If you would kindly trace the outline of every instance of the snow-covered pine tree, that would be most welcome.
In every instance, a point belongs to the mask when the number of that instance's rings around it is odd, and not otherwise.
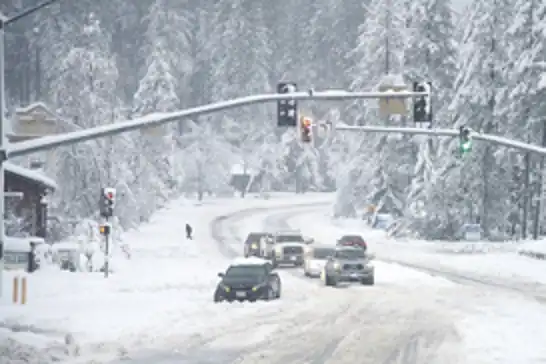
[[[455,127],[463,125],[488,133],[497,133],[508,120],[501,105],[508,85],[508,78],[506,72],[510,67],[508,52],[511,46],[505,35],[514,13],[513,3],[505,0],[484,1],[476,2],[469,17],[459,56],[459,73],[455,82],[456,91],[451,108],[457,111]],[[505,200],[510,194],[509,187],[510,173],[498,167],[500,153],[494,153],[490,145],[476,144],[473,150],[450,174],[445,176],[446,179],[462,180],[459,211],[468,211],[463,219],[479,221],[487,234],[496,234],[505,230],[507,212],[511,207]],[[453,140],[451,144],[454,151],[458,149],[457,140]],[[448,159],[446,155],[441,157]]]
[[[140,116],[155,112],[162,112],[173,111],[179,107],[180,101],[177,95],[178,78],[174,76],[175,72],[174,68],[177,63],[174,59],[175,53],[169,48],[173,46],[169,26],[177,24],[170,24],[169,9],[165,7],[165,0],[156,0],[150,9],[148,21],[147,42],[146,50],[147,54],[146,71],[144,76],[141,80],[133,101],[133,115]],[[139,201],[147,201],[142,205],[141,218],[146,219],[159,206],[170,197],[172,192],[177,188],[173,171],[175,165],[173,152],[174,144],[173,139],[174,129],[172,125],[152,129],[148,134],[145,130],[139,137],[141,152],[134,163],[135,173],[138,177],[139,195]]]
[[[233,165],[239,161],[237,154],[232,145],[216,132],[211,123],[204,123],[200,124],[192,123],[190,132],[185,134],[181,137],[184,148],[182,154],[183,158],[177,162],[184,164],[185,175],[183,191],[188,194],[196,194],[199,201],[202,200],[206,193],[222,193],[230,190],[229,182],[230,170]]]
[[[99,21],[91,15],[87,23],[83,26],[75,44],[64,56],[57,59],[54,69],[59,73],[51,84],[52,90],[50,97],[62,117],[72,122],[74,129],[94,127],[112,122],[119,108],[119,100],[116,96],[117,69],[115,61],[110,52],[110,40],[107,34],[103,34]],[[59,191],[54,202],[58,202],[60,210],[69,215],[89,216],[97,212],[96,202],[97,187],[106,184],[109,171],[105,168],[108,164],[123,163],[123,159],[113,160],[109,149],[103,141],[93,141],[61,149],[58,153],[58,162],[47,168],[54,174],[72,182]]]
[[[434,123],[435,127],[450,127],[451,113],[449,109],[453,83],[457,74],[456,68],[457,56],[457,42],[455,28],[453,21],[453,11],[450,0],[419,0],[410,4],[408,19],[408,43],[405,55],[405,79],[411,84],[416,81],[431,81],[433,85]],[[411,221],[415,230],[422,234],[437,234],[436,228],[443,225],[437,222],[438,211],[428,211],[433,208],[439,208],[436,204],[425,203],[434,199],[435,195],[427,197],[426,192],[431,190],[430,186],[438,184],[438,170],[447,171],[450,158],[435,159],[438,141],[417,136],[413,140],[417,149],[417,162],[414,169],[414,176],[407,196],[409,210],[405,217]],[[432,219],[431,223],[426,222],[427,217]]]
[[[517,0],[514,6],[515,10],[514,19],[506,33],[507,41],[511,46],[508,51],[511,64],[509,71],[509,85],[504,95],[506,102],[499,103],[507,115],[507,122],[503,129],[503,134],[508,134],[519,140],[526,140],[536,144],[544,144],[545,122],[544,118],[546,107],[543,102],[546,97],[546,83],[543,75],[546,70],[546,45],[544,41],[545,30],[543,24],[546,18],[546,2],[539,0]],[[531,199],[533,194],[541,194],[541,187],[537,185],[528,187],[517,180],[517,166],[512,165],[514,152],[503,156],[503,164],[509,170],[513,172],[514,179],[511,184],[511,200],[521,202],[511,204],[512,208],[510,213],[512,223],[519,220],[522,226],[518,230],[528,227],[530,223],[522,224],[525,216],[536,224],[534,216],[541,208],[535,199]],[[540,182],[540,172],[544,168],[540,159],[528,154],[528,165],[531,173],[530,178]],[[537,204],[529,214],[529,210],[533,204]],[[523,212],[519,211],[523,203]],[[522,231],[525,236],[527,231]],[[520,154],[519,159],[523,159]]]
[[[392,0],[388,1],[372,0],[369,6],[365,7],[366,13],[365,23],[361,25],[358,46],[350,53],[355,61],[355,67],[350,71],[353,78],[352,88],[358,90],[375,88],[381,82],[387,78],[398,84],[405,82],[401,79],[404,63],[404,56],[407,36],[406,27],[406,0]],[[361,159],[364,154],[375,161],[372,174],[373,178],[368,181],[358,180],[371,188],[370,196],[360,196],[358,200],[365,200],[370,203],[383,206],[385,212],[402,215],[405,209],[405,194],[410,181],[412,160],[408,143],[400,143],[403,139],[399,136],[375,135],[369,135],[361,144],[359,152],[355,157]],[[359,124],[384,124],[395,118],[382,119],[378,113],[377,102],[359,102],[354,109],[357,114],[353,115]],[[338,196],[347,201],[355,200]],[[396,123],[402,123],[401,119],[397,119]]]

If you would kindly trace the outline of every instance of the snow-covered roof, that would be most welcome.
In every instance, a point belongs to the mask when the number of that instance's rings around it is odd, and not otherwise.
[[[241,257],[234,259],[234,260],[231,264],[231,266],[250,265],[262,265],[267,263],[270,261],[261,258],[253,257],[243,258],[245,257]]]
[[[41,109],[46,111],[50,114],[53,115],[53,114],[46,105],[42,102],[36,102],[24,107],[18,107],[15,109],[16,113],[29,113],[36,109]]]
[[[53,251],[64,250],[78,250],[80,249],[80,245],[78,243],[70,242],[59,242],[61,243],[56,243],[52,245],[52,249]]]
[[[278,230],[274,233],[277,235],[301,235],[301,230],[297,229],[286,229],[284,230]]]
[[[11,173],[15,174],[19,176],[39,183],[46,187],[54,190],[58,188],[57,183],[52,179],[46,176],[42,172],[36,171],[14,164],[10,162],[4,162],[5,171]]]
[[[6,236],[5,241],[6,245],[5,246],[5,251],[26,252],[30,252],[30,243],[32,242],[38,244],[43,244],[44,242],[43,238],[35,237],[10,237]]]

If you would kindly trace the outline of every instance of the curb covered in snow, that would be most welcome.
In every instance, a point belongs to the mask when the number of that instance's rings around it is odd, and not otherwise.
[[[520,255],[528,257],[535,259],[542,260],[546,260],[546,253],[533,251],[527,250],[521,250],[517,253]]]

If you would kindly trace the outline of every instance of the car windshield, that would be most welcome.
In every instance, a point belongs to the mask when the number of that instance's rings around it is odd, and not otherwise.
[[[334,255],[334,249],[324,248],[318,248],[313,251],[313,257],[316,259],[326,259],[329,257]]]
[[[341,240],[343,242],[349,242],[360,243],[364,243],[364,241],[362,237],[360,236],[343,236]]]
[[[335,257],[341,259],[357,259],[364,258],[366,253],[362,250],[358,249],[350,249],[352,250],[346,249],[348,250],[340,250],[336,251]]]
[[[262,237],[266,236],[266,234],[254,233],[250,233],[252,234],[249,234],[245,242],[245,244],[247,244],[258,243]]]
[[[278,235],[275,240],[280,243],[287,242],[304,242],[303,236],[301,235]]]
[[[244,277],[262,277],[266,275],[266,268],[262,265],[242,265],[238,266],[231,266],[226,272],[225,277],[231,278]]]

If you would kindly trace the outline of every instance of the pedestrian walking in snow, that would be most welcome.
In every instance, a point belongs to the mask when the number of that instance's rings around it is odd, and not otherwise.
[[[186,238],[190,240],[192,240],[192,234],[193,230],[191,226],[187,223],[186,224],[185,228],[186,230]]]

